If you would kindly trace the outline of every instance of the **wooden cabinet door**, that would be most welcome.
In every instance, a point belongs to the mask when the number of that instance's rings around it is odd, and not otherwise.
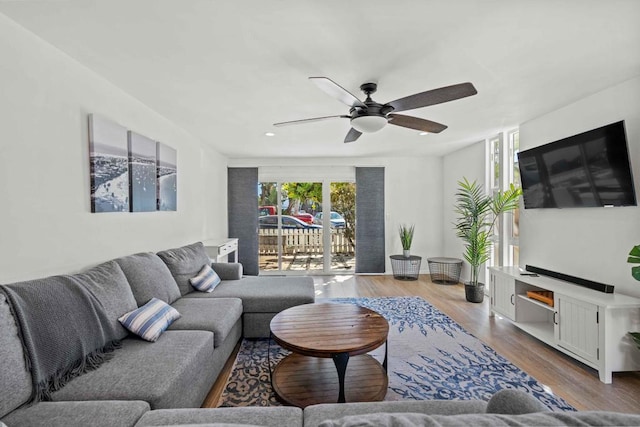
[[[491,296],[491,309],[495,312],[499,313],[512,320],[515,320],[515,280],[511,277],[506,275],[498,274],[492,271],[490,276]]]
[[[597,362],[599,355],[599,330],[598,325],[599,319],[598,306],[568,297],[560,294],[556,294],[555,299],[555,305],[557,310],[555,330],[557,345],[583,358],[592,362]]]

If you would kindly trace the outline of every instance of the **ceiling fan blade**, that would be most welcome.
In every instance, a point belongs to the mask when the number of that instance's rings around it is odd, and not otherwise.
[[[321,90],[345,104],[351,107],[355,106],[366,107],[365,104],[352,94],[342,87],[330,79],[326,77],[309,77],[309,79],[315,83]]]
[[[353,128],[351,128],[349,132],[347,134],[345,138],[344,143],[348,143],[356,141],[362,134],[362,133]]]
[[[428,120],[415,117],[396,114],[390,114],[386,117],[388,118],[388,123],[391,124],[430,133],[439,133],[446,129],[448,126],[439,123]]]
[[[284,126],[309,123],[320,121],[328,120],[336,118],[351,118],[347,115],[335,115],[333,116],[327,116],[305,119],[297,120],[275,123],[272,125],[278,127]]]
[[[401,111],[415,109],[451,101],[477,94],[477,91],[472,83],[468,82],[440,88],[412,95],[392,101],[386,104],[393,107],[395,111]]]

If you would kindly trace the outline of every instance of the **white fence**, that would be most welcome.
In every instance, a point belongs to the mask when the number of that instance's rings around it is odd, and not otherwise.
[[[278,254],[278,230],[282,233],[282,255],[306,253],[304,254],[323,253],[323,229],[259,229],[259,255]],[[344,229],[339,228],[331,230],[331,253],[337,253],[354,254],[354,248],[344,234]]]

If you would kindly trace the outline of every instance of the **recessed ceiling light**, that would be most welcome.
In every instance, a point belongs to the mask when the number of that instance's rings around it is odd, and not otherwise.
[[[427,132],[420,132],[419,134],[420,136],[424,136],[430,134]]]
[[[265,134],[263,135],[270,137],[276,136],[275,135],[275,133],[271,132],[265,132]]]

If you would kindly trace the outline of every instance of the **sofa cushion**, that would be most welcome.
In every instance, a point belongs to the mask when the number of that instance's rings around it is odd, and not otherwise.
[[[139,306],[146,304],[150,299],[154,297],[170,304],[180,297],[180,292],[177,285],[165,263],[156,255],[152,253],[141,253],[120,258],[115,260],[119,265],[124,273],[129,283],[137,304]]]
[[[236,263],[232,262],[226,263],[214,262],[210,265],[222,280],[237,280],[242,279],[243,275],[243,268],[241,263]]]
[[[191,298],[180,298],[171,305],[181,313],[181,318],[174,322],[169,328],[171,330],[204,330],[214,332],[214,345],[216,348],[224,342],[235,324],[241,318],[243,310],[242,300],[234,298],[204,299]]]
[[[549,409],[537,399],[524,391],[512,389],[504,389],[495,393],[488,402],[486,411],[487,413],[508,414],[521,414],[546,411]]]
[[[242,424],[278,427],[299,427],[303,426],[302,417],[302,411],[299,407],[245,407],[223,408],[193,409],[179,409],[152,411],[145,414],[140,420],[137,426],[139,427],[176,425]]]
[[[98,369],[73,379],[63,388],[52,394],[52,401],[101,400],[142,400],[148,402],[152,409],[184,407],[199,407],[202,403],[215,379],[216,374],[212,366],[213,344],[213,333],[205,331],[165,331],[154,344],[135,337],[127,338],[122,341],[122,348],[116,351],[113,358]]]
[[[186,424],[171,424],[171,427],[264,427],[264,424],[259,425],[251,424],[243,424],[245,423],[240,424],[236,423],[225,423],[214,422],[210,423],[202,423],[194,424],[190,423]],[[1,425],[0,427],[7,427]]]
[[[189,298],[241,298],[245,313],[277,313],[285,309],[302,304],[313,303],[315,297],[313,279],[309,277],[246,277],[239,280],[223,281],[210,293],[193,292],[185,296]]]
[[[104,308],[113,326],[119,333],[118,339],[122,339],[128,335],[127,330],[118,322],[118,318],[124,314],[137,308],[137,304],[128,281],[119,265],[114,261],[110,261],[92,268],[84,272],[70,276],[76,279],[98,299]]]
[[[551,412],[547,411],[534,413],[518,415],[480,413],[474,414],[450,415],[438,415],[415,413],[378,413],[366,415],[348,416],[340,419],[328,420],[321,423],[319,427],[346,427],[377,426],[381,427],[404,426],[427,427],[453,427],[466,426],[489,427],[567,426],[640,426],[640,415],[599,411],[571,412]]]
[[[199,291],[204,292],[212,292],[215,288],[221,281],[220,277],[217,274],[207,263],[202,268],[198,274],[194,277],[188,280],[194,288]]]
[[[194,290],[188,280],[197,275],[204,265],[209,265],[211,261],[201,241],[183,247],[171,249],[156,253],[164,262],[170,271],[178,286],[181,295],[186,295]]]
[[[316,427],[326,420],[335,419],[339,419],[346,416],[363,416],[370,414],[384,411],[386,413],[412,413],[443,414],[447,415],[454,414],[481,413],[485,412],[486,402],[478,400],[457,401],[451,400],[436,400],[414,401],[404,401],[374,402],[344,403],[346,404],[320,404],[308,406],[304,410],[304,423],[305,427]]]
[[[25,362],[25,357],[21,341],[18,334],[18,328],[4,294],[0,291],[0,418],[26,402],[30,399],[32,392],[32,387],[31,376],[26,367]]]
[[[77,402],[43,402],[14,411],[2,420],[9,426],[14,427],[91,427],[134,426],[143,414],[150,410],[149,403],[141,401],[79,401]]]
[[[148,303],[143,306],[123,315],[118,319],[126,329],[147,341],[156,342],[159,337],[176,319],[180,318],[180,313],[174,308],[162,301],[156,298],[152,298]]]

